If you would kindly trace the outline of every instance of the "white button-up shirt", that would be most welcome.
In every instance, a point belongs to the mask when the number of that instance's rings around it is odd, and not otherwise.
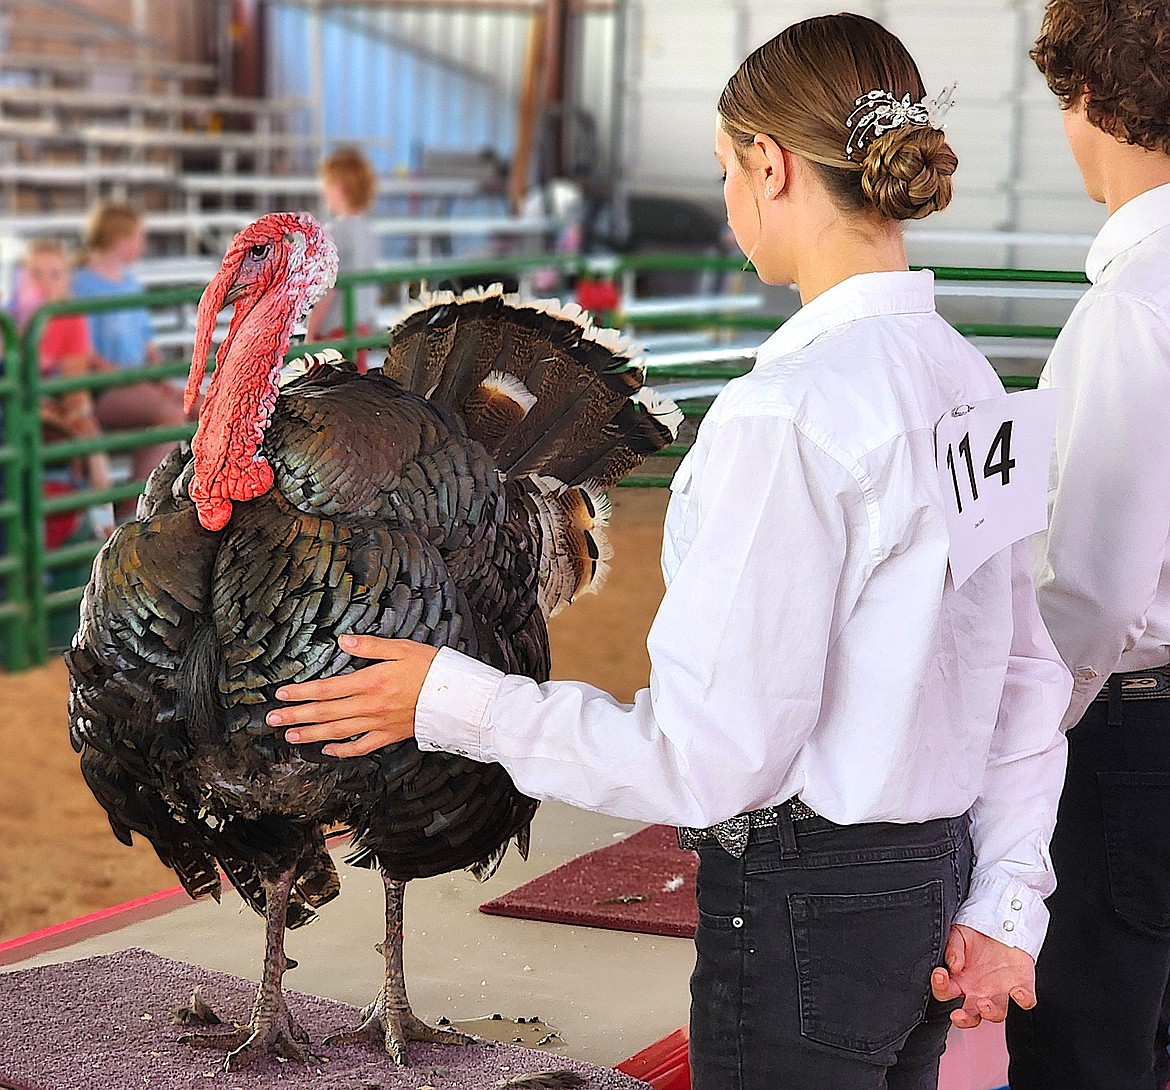
[[[995,556],[956,591],[947,573],[948,535],[933,450],[935,423],[955,406],[1003,394],[988,362],[936,314],[930,272],[857,275],[813,300],[768,340],[750,374],[731,382],[715,401],[673,482],[662,559],[668,587],[647,642],[653,667],[649,684],[628,706],[589,685],[511,677],[449,650],[440,651],[426,680],[416,715],[418,743],[502,763],[522,791],[622,817],[699,827],[796,796],[834,823],[917,822],[972,813],[977,866],[959,921],[1036,954],[1048,921],[1042,899],[1055,887],[1047,852],[1064,770],[1064,740],[1058,729],[1071,684],[1039,617],[1026,542]]]
[[[1131,200],[1109,218],[1090,250],[1086,270],[1093,285],[1076,306],[1048,361],[1040,383],[1063,390],[1050,483],[1050,529],[1034,540],[1038,597],[1048,629],[1074,677],[1074,694],[1063,725],[1075,726],[1110,674],[1170,664],[1170,188],[1167,184]]]

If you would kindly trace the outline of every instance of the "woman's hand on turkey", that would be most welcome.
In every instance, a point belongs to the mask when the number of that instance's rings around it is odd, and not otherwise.
[[[268,725],[286,729],[285,738],[291,743],[329,742],[322,752],[335,757],[361,756],[413,736],[416,704],[437,649],[414,641],[347,635],[339,638],[339,647],[352,657],[376,660],[374,664],[348,674],[279,688],[276,695],[279,700],[293,702],[293,706],[268,713]]]

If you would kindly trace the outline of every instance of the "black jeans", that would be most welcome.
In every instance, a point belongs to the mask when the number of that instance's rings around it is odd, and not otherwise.
[[[933,1090],[937,1085],[939,1059],[945,1046],[951,1006],[937,1003],[930,996],[930,973],[941,962],[949,927],[969,884],[972,857],[968,821],[965,817],[913,825],[879,824],[840,827],[820,818],[753,831],[746,853],[738,860],[714,844],[699,851],[697,964],[693,975],[690,1050],[693,1090]]]
[[[1122,701],[1111,725],[1106,703],[1095,703],[1069,734],[1068,770],[1051,851],[1059,887],[1048,901],[1052,921],[1037,964],[1037,1007],[1028,1013],[1012,1008],[1007,1024],[1011,1090],[1165,1090],[1170,1072],[1167,1056],[1167,990],[1170,979],[1170,700]]]

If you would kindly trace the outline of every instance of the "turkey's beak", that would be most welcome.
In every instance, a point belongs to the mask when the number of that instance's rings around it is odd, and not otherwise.
[[[219,310],[221,311],[233,304],[243,295],[248,285],[237,283],[230,288],[223,297]]]

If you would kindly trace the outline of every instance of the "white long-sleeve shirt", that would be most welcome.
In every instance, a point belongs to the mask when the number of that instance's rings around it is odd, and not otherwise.
[[[1074,679],[1074,693],[1062,725],[1074,727],[1110,674],[1170,664],[1170,187],[1154,188],[1123,206],[1108,219],[1090,251],[1086,268],[1093,285],[1079,302],[1056,343],[1040,382],[1063,391],[1050,481],[1050,528],[1034,540],[1038,600],[1045,622]]]
[[[930,272],[855,276],[805,306],[762,347],[752,373],[730,383],[717,398],[673,482],[662,553],[667,590],[649,636],[651,680],[629,706],[588,685],[510,677],[450,650],[440,651],[426,679],[416,715],[418,744],[503,764],[523,792],[623,817],[700,827],[795,796],[835,823],[917,822],[972,812],[977,865],[959,921],[1036,954],[1048,923],[1042,899],[1055,887],[1047,852],[1064,770],[1064,740],[1057,727],[1068,701],[1070,680],[1039,618],[1025,542],[995,556],[956,591],[947,573],[948,536],[933,451],[934,424],[954,406],[1003,394],[988,362],[935,313]]]

